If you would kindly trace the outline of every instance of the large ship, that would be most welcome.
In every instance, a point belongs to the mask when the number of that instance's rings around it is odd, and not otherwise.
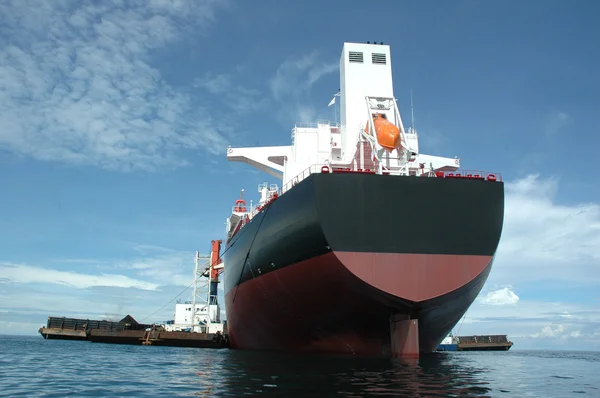
[[[373,356],[413,356],[434,351],[476,298],[488,277],[501,235],[504,210],[504,187],[500,174],[459,170],[460,159],[427,155],[420,152],[417,132],[413,127],[405,128],[394,96],[390,48],[382,44],[344,43],[340,64],[340,89],[329,105],[339,106],[339,122],[322,121],[312,124],[296,124],[293,128],[291,146],[228,148],[228,160],[247,163],[280,180],[282,184],[259,184],[259,201],[248,204],[243,196],[236,201],[227,220],[225,245],[223,255],[225,300],[229,339],[232,348]]]

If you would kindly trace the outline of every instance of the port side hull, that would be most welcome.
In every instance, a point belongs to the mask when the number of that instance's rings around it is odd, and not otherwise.
[[[232,348],[287,350],[378,355],[389,355],[389,318],[396,313],[419,318],[419,340],[422,353],[432,351],[465,312],[480,290],[488,275],[502,229],[504,202],[503,184],[484,181],[385,176],[366,174],[313,174],[269,205],[227,243],[223,256],[227,319]]]

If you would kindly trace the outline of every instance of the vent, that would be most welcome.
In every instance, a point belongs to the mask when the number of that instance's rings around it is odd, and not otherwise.
[[[349,54],[349,61],[352,62],[363,63],[363,54],[362,52],[358,52],[350,51]]]
[[[386,63],[386,54],[378,53],[373,53],[372,56],[372,63],[375,64],[381,64],[385,65]]]

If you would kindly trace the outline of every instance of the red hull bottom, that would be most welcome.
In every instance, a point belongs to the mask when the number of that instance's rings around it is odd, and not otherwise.
[[[253,270],[254,278],[230,289],[226,295],[228,331],[231,347],[235,349],[271,350],[365,356],[397,356],[397,354],[416,355],[420,352],[431,352],[460,318],[479,292],[491,265],[491,256],[465,256],[353,253],[330,253],[261,275]]]

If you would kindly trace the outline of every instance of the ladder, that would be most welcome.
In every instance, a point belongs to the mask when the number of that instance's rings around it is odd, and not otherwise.
[[[159,336],[159,331],[155,331],[153,327],[150,331],[145,331],[144,335],[141,339],[143,345],[152,345],[153,342],[160,341]]]

